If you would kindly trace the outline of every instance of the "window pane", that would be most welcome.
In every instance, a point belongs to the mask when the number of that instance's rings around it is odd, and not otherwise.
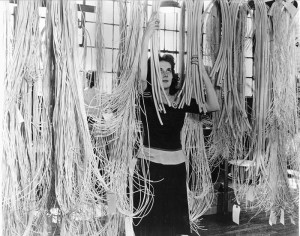
[[[173,31],[165,31],[165,49],[171,51],[175,51],[176,45],[175,47],[176,41],[176,33]]]
[[[104,71],[107,72],[112,72],[112,50],[110,49],[105,49],[105,55],[104,59],[105,57],[104,64]]]
[[[97,1],[93,0],[87,0],[86,3],[86,5],[95,6],[97,5]]]
[[[117,26],[112,27],[114,28],[113,43],[113,47],[115,48],[119,48],[120,39],[120,35],[119,28],[121,27]]]
[[[89,70],[96,70],[96,49],[94,48],[88,48],[87,51],[86,65],[86,69]]]
[[[245,57],[253,57],[253,43],[251,39],[249,37],[247,40],[246,38],[245,47]]]
[[[94,13],[86,12],[85,15],[85,20],[91,22],[96,22],[96,13]]]
[[[86,23],[86,35],[87,45],[90,46],[95,46],[95,42],[96,36],[95,37],[96,31],[96,24],[94,23]]]
[[[253,77],[253,59],[247,58],[245,60],[245,71],[246,77]]]
[[[105,12],[105,14],[103,14],[103,22],[106,23],[111,23],[112,25],[113,21],[113,1],[103,1],[103,12]]]
[[[165,20],[164,24],[165,22],[164,26],[165,28],[171,30],[175,30],[176,28],[176,13],[165,13]]]
[[[160,45],[160,50],[165,50],[165,31],[164,30],[160,30],[159,39],[160,44],[159,47]]]
[[[114,7],[112,15],[113,13],[114,17],[114,24],[119,24],[120,19],[119,18],[119,4],[116,3],[118,2],[114,2],[113,7]]]
[[[103,31],[104,43],[105,47],[110,47],[111,49],[112,45],[112,43],[113,39],[112,41],[113,33],[112,35],[113,26],[111,25],[103,25]]]
[[[118,51],[120,50],[113,50],[113,55],[112,62],[113,64],[112,65],[113,67],[112,68],[113,72],[117,72],[118,64],[118,59],[117,61],[118,57],[117,59],[118,55]]]

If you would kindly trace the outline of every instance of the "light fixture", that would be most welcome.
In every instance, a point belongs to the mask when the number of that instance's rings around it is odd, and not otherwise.
[[[180,6],[179,2],[172,0],[174,1],[170,0],[162,0],[160,6],[160,12],[163,13],[179,13],[180,11],[181,6]]]

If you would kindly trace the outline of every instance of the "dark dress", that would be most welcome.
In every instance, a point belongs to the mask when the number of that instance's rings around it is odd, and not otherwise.
[[[181,234],[190,234],[189,214],[186,184],[186,168],[185,163],[170,165],[161,164],[149,161],[149,167],[150,179],[155,181],[151,183],[154,196],[154,202],[149,214],[141,219],[138,218],[134,219],[134,230],[136,236],[173,236]],[[177,151],[182,149],[180,135],[181,130],[183,126],[186,112],[195,113],[199,112],[198,106],[193,99],[190,106],[179,109],[165,105],[166,113],[160,113],[163,125],[160,125],[156,112],[151,93],[145,93],[141,100],[141,116],[144,132],[144,146],[167,151]],[[138,206],[141,194],[138,189],[134,189],[134,205]],[[136,167],[141,175],[141,171],[140,164],[143,160],[139,160]],[[144,181],[137,178],[135,174],[135,181]],[[148,136],[150,140],[149,143]]]

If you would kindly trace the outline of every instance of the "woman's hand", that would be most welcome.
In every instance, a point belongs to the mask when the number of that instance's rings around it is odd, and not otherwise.
[[[144,35],[146,37],[148,37],[148,39],[152,36],[155,31],[155,30],[159,30],[160,25],[159,14],[158,12],[153,12],[150,17],[149,21],[147,22],[146,29]]]

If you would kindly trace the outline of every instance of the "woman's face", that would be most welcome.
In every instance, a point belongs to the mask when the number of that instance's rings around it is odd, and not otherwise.
[[[161,61],[159,62],[160,66],[161,78],[162,78],[163,86],[165,90],[170,88],[172,81],[173,76],[172,75],[171,64],[169,62],[165,61]]]

